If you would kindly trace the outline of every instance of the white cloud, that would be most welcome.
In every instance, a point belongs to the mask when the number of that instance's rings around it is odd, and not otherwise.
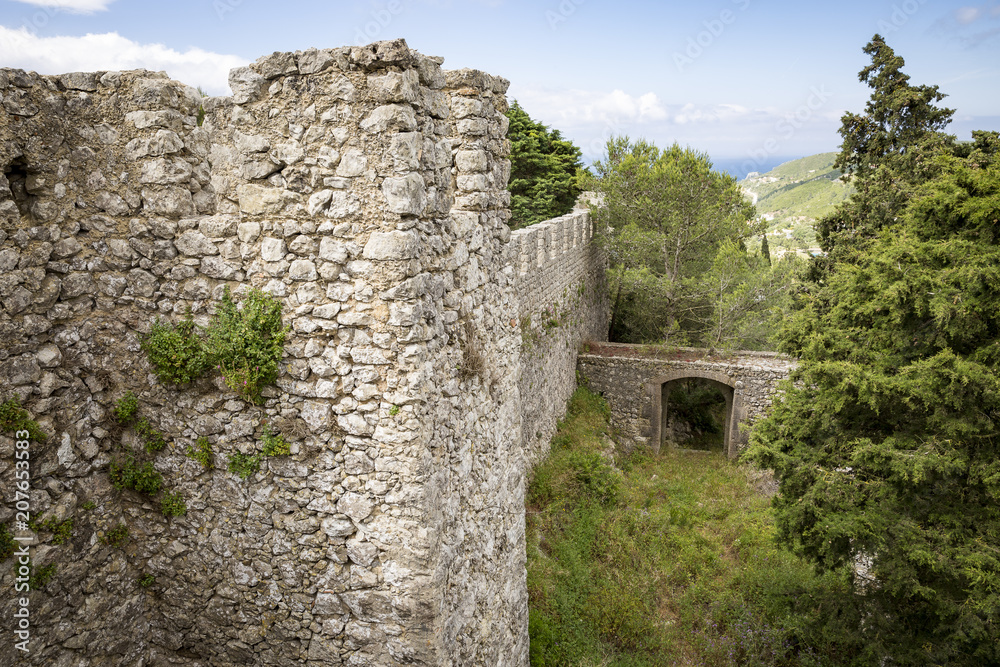
[[[975,21],[980,17],[982,13],[980,8],[967,6],[958,9],[955,13],[955,17],[959,24],[966,25]]]
[[[79,71],[146,69],[156,71],[165,70],[169,76],[186,84],[201,87],[212,95],[229,94],[228,73],[231,68],[247,65],[248,61],[238,56],[221,54],[194,48],[181,52],[159,44],[139,44],[115,33],[91,34],[80,37],[59,36],[53,37],[40,37],[23,28],[15,30],[0,26],[0,61],[4,66],[36,71],[43,74],[57,74]]]
[[[605,91],[563,90],[547,88],[523,88],[514,86],[509,94],[510,99],[516,99],[531,117],[558,130],[582,149],[585,161],[600,158],[610,137],[626,135],[634,139],[645,138],[664,148],[675,142],[722,156],[746,155],[766,145],[776,147],[767,151],[771,153],[804,155],[821,150],[834,150],[839,140],[836,133],[843,111],[826,104],[802,105],[786,108],[754,108],[732,103],[699,103],[665,104],[654,91],[636,96],[621,90]]]
[[[14,1],[37,6],[54,9],[63,10],[76,13],[90,13],[107,10],[109,5],[116,0],[14,0]]]

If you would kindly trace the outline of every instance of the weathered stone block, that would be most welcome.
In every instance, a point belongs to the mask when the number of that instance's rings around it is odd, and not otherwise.
[[[382,191],[387,203],[389,210],[395,213],[414,215],[420,215],[424,210],[427,204],[427,194],[423,178],[419,174],[411,173],[405,176],[386,178],[382,184]]]

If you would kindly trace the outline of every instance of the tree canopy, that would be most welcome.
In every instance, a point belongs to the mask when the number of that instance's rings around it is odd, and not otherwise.
[[[627,342],[669,342],[734,347],[762,345],[760,322],[773,308],[776,296],[787,292],[790,263],[784,263],[773,273],[764,257],[748,254],[743,240],[762,232],[762,225],[734,177],[714,170],[708,155],[675,145],[663,150],[646,141],[619,137],[608,141],[605,159],[594,165],[595,174],[588,185],[603,196],[602,205],[594,209],[595,222],[609,255],[609,282],[612,298],[611,339]]]
[[[844,115],[842,166],[855,175],[859,193],[826,223],[825,247],[833,251],[782,330],[782,349],[801,358],[791,386],[753,433],[748,457],[775,470],[781,486],[774,503],[782,541],[824,570],[843,568],[851,572],[858,623],[854,628],[869,664],[1000,665],[1000,314],[1000,139],[996,133],[974,133],[974,143],[960,144],[941,132],[952,112],[932,106],[942,98],[936,87],[910,87],[900,70],[904,63],[877,35],[865,49],[874,61],[860,76],[874,88],[866,116]]]
[[[580,161],[581,151],[571,142],[563,139],[559,130],[550,130],[544,125],[531,119],[515,100],[508,109],[511,171],[508,188],[511,194],[511,227],[518,228],[563,215],[571,211],[580,193],[577,178],[582,165]]]

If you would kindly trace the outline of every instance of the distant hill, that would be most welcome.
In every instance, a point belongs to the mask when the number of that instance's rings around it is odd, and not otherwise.
[[[852,188],[840,180],[841,172],[833,167],[837,153],[831,152],[811,156],[784,163],[764,174],[752,172],[740,183],[748,197],[755,202],[758,213],[768,220],[768,242],[772,254],[777,256],[789,251],[805,254],[819,252],[813,225],[816,220],[828,214],[851,194]]]

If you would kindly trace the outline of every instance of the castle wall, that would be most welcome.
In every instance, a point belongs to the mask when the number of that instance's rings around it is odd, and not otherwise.
[[[529,457],[533,462],[546,452],[557,422],[564,414],[566,402],[577,387],[576,361],[581,342],[591,340],[606,340],[610,308],[605,277],[605,258],[599,246],[592,242],[594,230],[589,211],[575,210],[569,214],[513,232],[508,252],[519,298],[519,328],[522,341],[521,351],[522,359],[519,385],[522,402],[524,444]]]

